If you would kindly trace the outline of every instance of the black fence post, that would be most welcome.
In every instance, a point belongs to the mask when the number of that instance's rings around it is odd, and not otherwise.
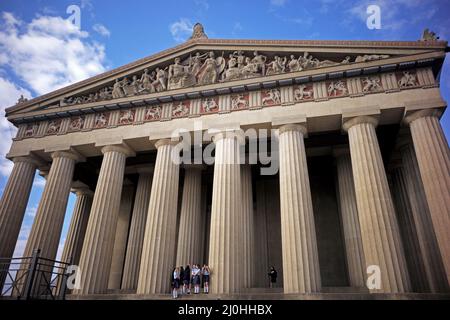
[[[25,295],[25,299],[28,300],[31,298],[31,294],[33,289],[36,270],[40,252],[40,249],[35,249],[32,254],[32,256],[28,272],[26,283],[24,290]]]

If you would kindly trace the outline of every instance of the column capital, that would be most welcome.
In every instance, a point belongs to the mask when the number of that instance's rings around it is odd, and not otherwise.
[[[120,144],[108,145],[102,147],[101,150],[102,154],[104,154],[110,152],[118,152],[123,154],[127,157],[131,157],[136,155],[134,150],[125,143]]]
[[[347,132],[352,127],[359,124],[366,123],[372,124],[375,128],[377,126],[379,121],[378,116],[372,115],[364,115],[360,116],[357,116],[346,119],[343,119],[343,123],[342,128]]]
[[[93,196],[94,194],[94,192],[90,190],[88,186],[80,181],[76,180],[78,181],[74,181],[71,186],[71,191],[75,193],[77,196],[84,195]]]
[[[213,132],[213,142],[215,143],[220,140],[223,139],[228,138],[232,138],[237,140],[239,144],[245,144],[245,136],[242,130],[240,129],[229,129],[231,130],[224,129],[224,130]]]
[[[307,134],[307,130],[306,123],[302,124],[285,124],[279,127],[279,133],[280,135],[283,133],[290,131],[298,131],[305,135]]]
[[[37,159],[37,158],[31,155],[29,156],[23,156],[13,157],[11,160],[14,162],[12,163],[25,162],[30,163],[34,165],[36,166],[34,167],[39,167],[44,165],[44,161],[40,160],[42,159]]]
[[[77,162],[82,162],[86,161],[85,157],[75,150],[71,148],[72,149],[64,150],[60,150],[52,152],[51,155],[52,159],[61,158],[68,158],[73,160]]]
[[[165,138],[167,139],[160,139],[156,141],[154,145],[155,145],[156,149],[157,149],[162,146],[167,145],[175,146],[176,145],[180,142],[179,140],[175,140],[169,139]]]
[[[408,114],[405,114],[403,121],[406,125],[409,125],[414,121],[420,118],[425,117],[435,117],[440,118],[443,112],[441,109],[431,108],[427,109],[424,109],[412,112]]]

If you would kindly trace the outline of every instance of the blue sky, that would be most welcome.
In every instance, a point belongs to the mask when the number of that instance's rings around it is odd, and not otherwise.
[[[224,1],[202,0],[180,1],[169,0],[161,1],[128,1],[84,0],[80,1],[46,0],[29,1],[25,0],[2,0],[0,4],[0,129],[2,136],[0,143],[0,194],[2,193],[11,169],[11,163],[3,159],[9,148],[15,129],[5,120],[4,109],[16,102],[21,93],[31,98],[174,46],[187,39],[195,22],[201,22],[210,38],[354,40],[418,40],[424,28],[430,28],[446,41],[450,38],[450,1],[414,0],[371,1],[363,0],[323,0],[311,1],[289,0],[268,0]],[[34,184],[15,254],[21,254],[37,208],[45,181],[37,175]],[[366,9],[371,3],[381,7],[381,30],[369,30],[366,25]],[[448,101],[450,97],[450,82],[449,63],[447,59],[441,78],[441,88],[444,99]],[[70,15],[65,12],[70,5],[78,5],[81,11],[81,29],[76,28],[68,19]],[[61,243],[64,241],[75,197],[71,195],[69,202]],[[450,137],[450,118],[448,111],[441,120],[446,136]]]

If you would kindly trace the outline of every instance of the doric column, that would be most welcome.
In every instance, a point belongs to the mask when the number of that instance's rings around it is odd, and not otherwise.
[[[211,214],[210,231],[209,254],[209,263],[212,273],[210,288],[212,293],[221,294],[238,293],[243,286],[243,270],[242,261],[243,257],[242,214],[241,176],[239,156],[239,144],[243,142],[242,137],[239,132],[229,131],[225,131],[215,135],[214,139],[215,147],[215,157]]]
[[[350,286],[355,287],[364,287],[366,274],[365,269],[363,246],[361,236],[356,199],[353,176],[350,155],[348,148],[340,148],[332,150],[336,159],[338,186],[340,210],[346,251],[348,271]]]
[[[242,213],[243,255],[242,265],[244,278],[243,281],[244,288],[250,288],[253,283],[253,277],[255,272],[254,263],[254,233],[253,235],[254,227],[254,222],[253,218],[254,214],[253,203],[252,178],[251,169],[250,165],[243,164],[241,167],[241,177],[242,199],[242,203],[243,209]],[[264,273],[258,276],[264,277]]]
[[[62,261],[67,262],[71,261],[71,264],[78,265],[80,257],[88,221],[94,193],[86,186],[84,187],[71,188],[76,195],[76,199],[68,232],[66,238],[63,251],[61,258]]]
[[[320,291],[321,287],[320,271],[314,219],[304,140],[307,129],[304,125],[294,124],[285,124],[279,129],[280,185],[280,197],[282,244],[283,270],[284,276],[283,287],[285,293],[308,293]]]
[[[13,255],[29,197],[36,169],[38,164],[36,160],[31,157],[17,157],[13,159],[14,165],[2,195],[0,202],[0,257],[5,258],[9,258]]]
[[[185,167],[185,173],[181,209],[178,236],[178,240],[176,260],[176,265],[180,266],[188,264],[196,264],[201,263],[203,257],[201,244],[204,240],[203,220],[202,211],[202,177],[201,166],[190,165]]]
[[[414,221],[420,250],[416,254],[422,255],[425,270],[425,274],[430,292],[444,292],[448,290],[448,285],[446,279],[446,275],[435,233],[431,216],[418,166],[417,160],[412,141],[408,141],[401,146],[400,152],[402,156],[403,169],[405,174],[406,188],[409,196],[410,208]]]
[[[355,189],[366,267],[372,265],[380,267],[381,277],[381,289],[371,289],[376,292],[384,292],[395,293],[409,291],[410,287],[409,279],[394,208],[375,130],[378,120],[370,115],[351,118],[344,123],[343,128],[348,131],[353,175]]]
[[[424,262],[420,250],[419,242],[410,204],[409,197],[407,192],[405,174],[400,161],[395,161],[395,160],[390,163],[391,168],[390,173],[393,199],[396,205],[396,214],[403,245],[405,252],[405,256],[410,278],[411,286],[411,290],[415,292],[428,292],[428,287],[425,277],[425,273]]]
[[[268,277],[266,277],[268,270],[268,247],[267,210],[265,192],[266,180],[259,180],[256,184],[256,207],[254,219],[254,247],[255,253],[254,257],[255,267],[255,271],[253,281],[255,287],[268,287]]]
[[[415,112],[405,118],[405,122],[409,124],[413,141],[418,164],[430,213],[447,276],[447,284],[450,284],[450,179],[450,150],[441,126],[439,120],[440,111],[435,109],[428,109]]]
[[[55,151],[52,155],[53,160],[41,198],[29,237],[24,252],[24,256],[31,256],[35,249],[41,249],[40,256],[50,259],[55,259],[57,252],[63,225],[69,195],[75,166],[76,162],[82,160],[82,157],[74,151]]]
[[[95,192],[82,251],[80,260],[81,278],[81,288],[74,293],[85,294],[105,293],[107,289],[112,257],[115,234],[118,219],[123,182],[126,158],[135,154],[129,147],[124,144],[106,146],[102,148],[103,158]]]
[[[121,284],[126,250],[127,248],[127,241],[129,228],[131,217],[131,212],[133,207],[134,193],[134,186],[131,181],[126,181],[123,187],[118,218],[115,235],[111,265],[108,285],[108,289],[121,289]]]
[[[168,139],[158,140],[155,145],[158,151],[155,165],[150,199],[147,217],[138,283],[137,290],[137,294],[147,294],[168,293],[170,289],[170,274],[174,266],[175,260],[176,231],[177,211],[179,180],[179,154],[174,151],[176,142]]]
[[[137,289],[140,264],[145,231],[145,227],[152,184],[152,169],[148,168],[146,171],[143,167],[139,172],[139,177],[131,220],[131,224],[128,239],[124,268],[121,289]]]

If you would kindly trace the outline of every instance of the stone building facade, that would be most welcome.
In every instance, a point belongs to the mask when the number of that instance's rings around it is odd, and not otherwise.
[[[200,25],[196,25],[193,37],[181,45],[28,101],[23,100],[7,110],[7,119],[19,128],[8,156],[15,164],[0,201],[0,257],[12,257],[36,170],[47,179],[24,255],[38,248],[45,257],[55,260],[70,192],[76,193],[76,202],[62,258],[81,267],[81,288],[72,292],[79,295],[104,294],[110,290],[149,295],[169,292],[171,271],[175,265],[208,263],[211,269],[211,292],[218,294],[242,293],[254,288],[268,288],[268,268],[273,265],[279,272],[277,285],[286,293],[321,293],[331,287],[340,292],[359,291],[393,293],[447,293],[450,276],[450,151],[439,120],[447,105],[440,93],[439,78],[447,46],[446,42],[433,39],[418,41],[288,41],[208,39]],[[374,268],[380,269],[381,287],[367,289],[366,283]],[[276,171],[267,173],[274,162]],[[266,142],[270,151],[262,152]]]

